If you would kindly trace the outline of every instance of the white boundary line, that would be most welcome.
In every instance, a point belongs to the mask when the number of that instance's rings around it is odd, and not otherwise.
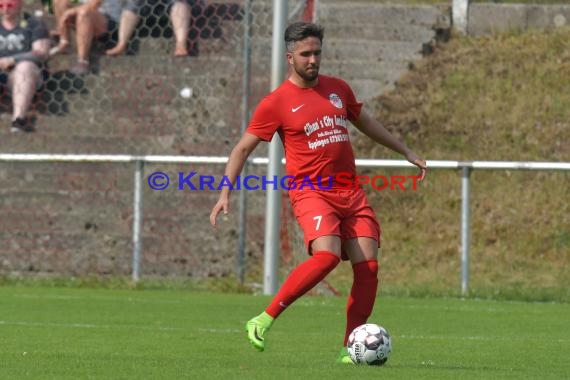
[[[0,326],[48,327],[72,328],[87,329],[109,329],[140,330],[151,331],[155,330],[160,331],[173,331],[194,330],[168,326],[158,327],[130,325],[103,325],[84,323],[60,323],[42,322],[20,321],[8,321],[0,320]],[[511,337],[481,336],[454,336],[432,335],[410,335],[405,334],[401,335],[393,335],[396,339],[415,340],[443,340],[466,341],[510,341],[515,340],[519,341],[540,340],[540,336],[532,335],[515,338]],[[216,334],[241,334],[242,330],[230,328],[216,329],[218,328],[196,328],[200,332],[204,332]],[[552,339],[548,337],[543,339],[550,342],[569,343],[570,339]]]
[[[165,327],[138,326],[136,325],[103,325],[83,323],[63,323],[41,322],[19,321],[8,321],[0,320],[0,326],[15,326],[38,327],[53,327],[72,328],[95,329],[114,329],[137,330],[147,330],[170,331],[176,331],[185,330],[182,328],[165,326]]]

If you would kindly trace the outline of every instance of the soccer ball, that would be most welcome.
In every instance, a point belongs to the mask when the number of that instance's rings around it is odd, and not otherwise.
[[[348,339],[347,346],[348,352],[353,362],[357,364],[377,365],[379,366],[385,364],[389,357],[391,352],[391,337],[386,329],[376,324],[367,323],[357,327],[350,334]]]

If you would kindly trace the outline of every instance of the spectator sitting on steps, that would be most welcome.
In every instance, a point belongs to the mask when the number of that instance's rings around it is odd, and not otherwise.
[[[77,75],[83,75],[89,73],[90,69],[89,56],[92,44],[95,39],[100,39],[109,38],[116,30],[121,15],[122,7],[118,0],[89,0],[89,1],[66,11],[59,22],[58,28],[60,33],[60,38],[59,43],[52,53],[55,54],[64,52],[69,47],[69,28],[74,26],[76,30],[77,63],[71,68],[70,72]]]
[[[193,8],[197,11],[202,12],[205,8],[203,0],[173,0],[170,9],[170,16],[175,38],[175,48],[173,54],[176,57],[184,57],[189,55],[188,42],[189,31],[192,20]],[[112,49],[105,51],[108,56],[117,56],[125,53],[129,41],[132,36],[140,18],[137,11],[143,5],[141,0],[129,0],[122,13],[120,22],[118,44]],[[137,2],[137,4],[128,4],[132,1]]]
[[[109,56],[115,56],[123,54],[126,50],[129,42],[139,22],[140,18],[139,11],[143,1],[139,0],[128,0],[122,11],[119,25],[118,36],[118,44],[112,48],[107,50],[105,54]]]
[[[188,46],[188,41],[189,31],[191,23],[192,11],[195,7],[201,11],[205,8],[203,0],[174,0],[170,12],[175,38],[175,46],[174,57],[183,57],[189,55]]]
[[[42,2],[46,11],[54,15],[55,21],[55,26],[53,30],[50,30],[50,37],[59,37],[59,33],[58,24],[61,18],[65,12],[72,7],[86,2],[88,0],[42,0]]]
[[[2,18],[0,25],[0,82],[8,86],[12,95],[13,111],[11,128],[12,132],[32,132],[33,128],[28,122],[26,115],[37,89],[42,85],[42,75],[45,69],[44,64],[49,55],[50,43],[48,28],[42,21],[34,17],[23,17],[22,12],[22,0],[0,0],[0,11]]]

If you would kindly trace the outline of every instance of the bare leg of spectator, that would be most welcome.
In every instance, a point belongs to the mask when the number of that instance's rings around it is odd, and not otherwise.
[[[131,38],[139,21],[140,17],[135,13],[129,10],[122,10],[121,17],[119,27],[118,40],[118,44],[114,47],[106,51],[106,55],[111,56],[116,56],[124,54],[127,48],[128,43]]]
[[[175,37],[176,44],[175,47],[174,56],[179,57],[188,55],[188,49],[187,42],[191,17],[191,7],[184,1],[175,1],[171,10],[171,16]]]
[[[58,45],[50,50],[49,55],[52,56],[57,54],[61,54],[66,53],[70,45],[69,41],[69,37],[71,25],[76,20],[73,20],[62,24],[61,20],[58,20],[57,29],[57,35],[59,35],[59,41]]]
[[[77,13],[76,26],[76,39],[78,60],[76,65],[71,70],[72,73],[80,75],[85,74],[89,72],[89,55],[92,44],[94,38],[107,32],[108,22],[106,16],[96,10],[92,10],[83,8]]]
[[[53,10],[55,18],[56,24],[56,29],[53,30],[49,33],[53,36],[59,36],[60,32],[57,28],[58,23],[65,11],[71,7],[71,1],[69,0],[53,0]]]
[[[12,120],[13,122],[17,120],[23,123],[25,127],[26,115],[36,91],[38,82],[40,78],[40,70],[35,64],[29,61],[23,61],[18,63],[10,74],[10,80],[9,84],[12,92],[13,111]]]
[[[36,91],[36,87],[40,73],[38,67],[33,62],[27,61],[22,61],[16,65],[11,74],[13,106],[13,121],[17,118],[24,118]]]

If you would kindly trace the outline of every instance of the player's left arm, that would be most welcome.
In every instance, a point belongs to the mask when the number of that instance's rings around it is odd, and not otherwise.
[[[352,121],[356,128],[376,142],[387,147],[388,148],[405,156],[409,162],[417,166],[420,170],[420,180],[423,180],[427,171],[426,161],[418,156],[401,141],[394,136],[378,121],[362,110],[357,120]]]

